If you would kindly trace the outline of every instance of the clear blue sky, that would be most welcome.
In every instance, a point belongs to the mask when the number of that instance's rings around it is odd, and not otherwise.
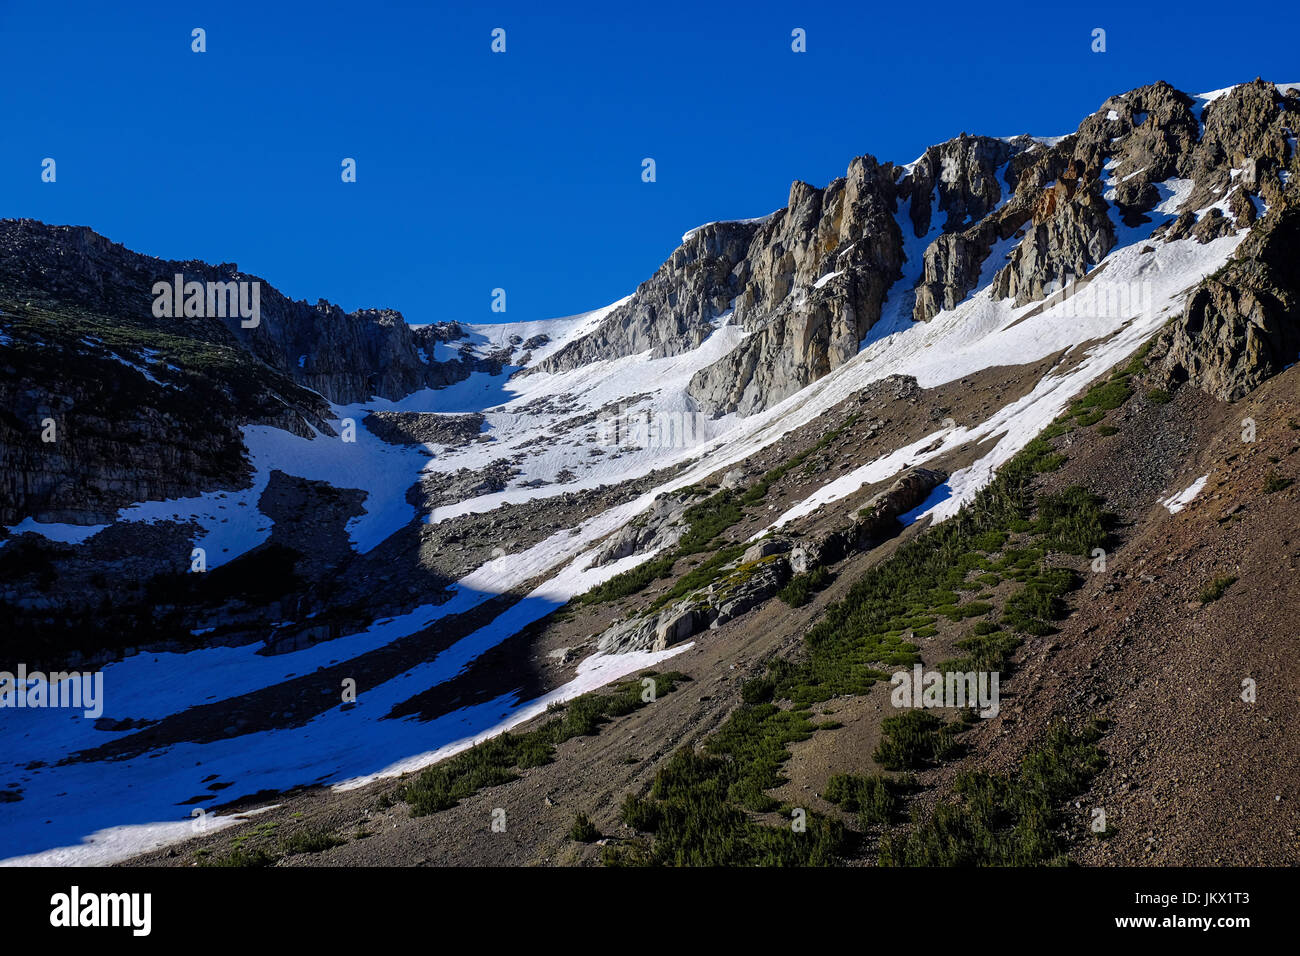
[[[0,144],[0,215],[86,225],[134,249],[160,256],[236,262],[296,298],[328,298],[346,308],[396,307],[411,321],[491,321],[491,289],[506,288],[509,320],[544,318],[596,308],[630,292],[673,250],[685,230],[708,220],[761,216],[783,205],[793,178],[823,185],[863,152],[902,163],[957,132],[1060,134],[1110,95],[1161,78],[1194,92],[1254,79],[1300,82],[1296,6],[1163,1],[1108,8],[1079,4],[806,2],[434,3],[121,2],[0,2]],[[358,183],[340,182],[342,158],[358,160]],[[490,53],[490,31],[507,29],[507,53]],[[206,29],[208,53],[192,54],[190,30]],[[1090,52],[1092,28],[1107,29],[1107,53]],[[40,182],[42,158],[57,159],[57,183]],[[642,157],[657,161],[657,183],[641,182]],[[808,52],[791,52],[791,30],[806,29]]]

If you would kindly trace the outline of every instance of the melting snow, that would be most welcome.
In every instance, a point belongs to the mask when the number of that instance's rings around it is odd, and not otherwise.
[[[1178,494],[1165,499],[1161,499],[1160,503],[1168,509],[1171,514],[1176,514],[1184,509],[1202,490],[1209,476],[1208,473],[1199,478],[1191,485]]]

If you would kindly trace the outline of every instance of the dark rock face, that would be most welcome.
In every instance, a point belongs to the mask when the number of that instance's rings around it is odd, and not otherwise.
[[[380,411],[370,414],[362,421],[366,428],[382,440],[392,444],[410,444],[462,445],[474,439],[480,434],[485,419],[482,414],[447,415],[432,413]]]
[[[1153,352],[1161,358],[1159,368],[1169,383],[1187,381],[1225,402],[1241,398],[1265,380],[1300,359],[1300,276],[1295,265],[1300,259],[1300,204],[1289,198],[1268,212],[1238,249],[1233,259],[1217,274],[1204,280],[1187,300],[1183,313],[1158,336]]]
[[[112,521],[118,509],[136,501],[188,497],[210,487],[246,487],[251,476],[238,426],[238,412],[221,393],[209,393],[213,403],[204,407],[195,395],[166,396],[171,408],[139,373],[107,359],[75,362],[62,355],[0,358],[0,525],[13,525],[30,516],[40,521],[93,525]],[[46,422],[53,422],[53,441],[45,442]]]

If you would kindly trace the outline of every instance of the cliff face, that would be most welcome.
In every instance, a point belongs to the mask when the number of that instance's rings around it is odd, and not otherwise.
[[[1161,333],[1155,348],[1165,375],[1170,384],[1186,381],[1225,402],[1242,398],[1266,380],[1300,360],[1300,275],[1296,274],[1300,256],[1300,203],[1290,196],[1276,205],[1251,233],[1225,268],[1202,282],[1188,298],[1183,312]]]
[[[755,233],[745,257],[732,272],[740,289],[734,300],[734,320],[751,333],[734,352],[695,376],[689,390],[705,410],[718,414],[736,411],[746,414],[776,403],[855,355],[862,339],[879,318],[886,291],[901,273],[902,239],[895,217],[894,166],[877,164],[871,157],[859,157],[850,165],[847,176],[821,190],[798,181],[792,186],[788,206],[767,220]]]

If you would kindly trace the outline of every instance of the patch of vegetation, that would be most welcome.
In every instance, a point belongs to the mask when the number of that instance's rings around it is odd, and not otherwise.
[[[722,489],[702,502],[686,509],[682,518],[688,523],[688,529],[678,543],[678,556],[687,556],[706,550],[716,537],[743,518],[743,512],[735,494],[730,489]]]
[[[1031,532],[1039,537],[1044,547],[1078,555],[1086,554],[1106,542],[1109,527],[1114,524],[1115,518],[1101,509],[1101,498],[1080,486],[1072,486],[1059,492],[1038,497],[1037,516],[1032,525]]]
[[[790,756],[789,746],[821,728],[811,721],[811,708],[838,695],[861,695],[896,668],[917,662],[917,648],[904,636],[932,634],[940,615],[955,620],[992,613],[996,608],[982,599],[963,604],[958,593],[1013,580],[1021,586],[1006,602],[999,622],[984,621],[959,646],[966,654],[951,664],[974,664],[965,670],[1000,670],[1024,633],[1044,633],[1067,611],[1062,597],[1078,583],[1073,571],[1047,564],[1049,551],[1083,554],[1106,541],[1108,520],[1095,496],[1077,488],[1035,497],[1037,475],[1060,467],[1066,459],[1041,435],[1003,466],[994,480],[954,517],[899,546],[889,559],[869,569],[808,631],[800,658],[769,660],[764,674],[742,684],[742,704],[699,750],[684,747],[660,770],[648,795],[628,795],[620,816],[641,835],[606,848],[602,858],[609,865],[708,865],[813,864],[837,862],[847,846],[843,827],[810,812],[805,833],[763,823],[750,815],[784,809],[767,792],[785,781],[780,770]],[[928,711],[911,710],[885,720],[877,758],[887,769],[921,767],[955,755],[965,721],[946,723]],[[851,791],[873,821],[893,805],[874,785],[836,782],[835,795],[846,799]],[[1122,380],[1092,389],[1078,413],[1118,407],[1132,392]],[[1011,535],[1030,535],[1030,547],[1010,547]],[[769,484],[785,472],[776,468],[763,477]],[[762,482],[740,497],[752,502]],[[991,576],[990,581],[971,583],[971,574]]]
[[[262,867],[273,866],[279,861],[280,857],[262,848],[256,848],[252,850],[246,850],[241,847],[236,847],[227,853],[219,856],[205,857],[199,861],[201,866],[224,867]]]
[[[810,602],[813,596],[829,585],[833,577],[828,569],[824,565],[816,567],[813,571],[794,575],[784,588],[776,595],[792,608],[804,606]]]
[[[285,855],[312,854],[321,852],[339,846],[343,845],[347,842],[324,828],[312,828],[298,831],[280,840],[280,847]]]
[[[961,656],[941,663],[937,669],[942,673],[1005,672],[1012,655],[1022,642],[1016,634],[1005,631],[990,622],[980,622],[972,636],[958,641],[955,646],[964,652]]]
[[[1126,377],[1132,375],[1138,375],[1146,370],[1146,360],[1154,345],[1154,338],[1142,346],[1133,356],[1125,368],[1114,374],[1111,378]]]
[[[1105,416],[1105,412],[1100,410],[1096,410],[1080,414],[1076,419],[1077,424],[1082,427],[1088,427],[1102,420]]]
[[[1112,378],[1091,388],[1071,405],[1071,414],[1077,417],[1090,411],[1110,411],[1123,405],[1132,395],[1132,389],[1124,378]]]
[[[584,812],[579,811],[576,815],[569,832],[570,839],[576,842],[587,843],[595,842],[600,836],[599,831]]]
[[[959,745],[955,738],[956,729],[931,712],[919,709],[910,709],[898,715],[885,718],[881,723],[882,738],[873,754],[873,759],[887,770],[919,770],[955,755],[958,751]]]
[[[1040,433],[1039,437],[1045,440],[1050,440],[1073,431],[1073,427],[1069,423],[1069,418],[1066,416],[1055,421]]]
[[[1146,393],[1147,400],[1155,404],[1165,404],[1172,400],[1172,395],[1167,391],[1163,389],[1152,389]]]
[[[1096,431],[1098,435],[1105,437],[1109,437],[1119,433],[1119,429],[1110,425],[1101,425]]]
[[[901,816],[902,804],[901,794],[911,786],[881,774],[865,775],[835,774],[828,782],[823,797],[847,812],[856,814],[859,828],[863,830],[892,823]]]
[[[1288,488],[1294,483],[1294,479],[1288,477],[1284,477],[1275,471],[1269,475],[1264,484],[1263,489],[1265,493],[1273,493]]]
[[[700,565],[680,577],[674,585],[654,600],[642,611],[643,615],[656,613],[668,604],[695,591],[714,583],[721,575],[725,566],[740,558],[746,549],[744,544],[722,548]]]
[[[1064,820],[1063,807],[1086,788],[1087,784],[1105,764],[1105,757],[1096,745],[1105,726],[1096,722],[1078,734],[1059,724],[1050,731],[1044,744],[1028,754],[1014,774],[994,774],[969,770],[958,775],[954,787],[960,802],[940,802],[927,818],[917,820],[912,832],[900,837],[886,837],[881,841],[880,861],[883,866],[1027,866],[1064,863],[1067,838],[1062,832]]]
[[[556,746],[572,737],[593,735],[610,719],[627,714],[644,706],[642,679],[651,677],[655,683],[655,696],[671,693],[678,683],[689,679],[677,672],[658,674],[647,672],[636,678],[614,685],[612,693],[590,693],[571,700],[561,716],[553,717],[536,729],[522,734],[506,733],[488,740],[450,759],[422,771],[415,779],[398,790],[397,797],[409,804],[413,815],[424,815],[447,809],[480,790],[514,780],[520,770],[543,765],[553,760]]]
[[[986,602],[977,600],[954,606],[939,609],[942,614],[950,620],[956,622],[969,618],[981,616],[987,614],[993,610],[993,605]]]
[[[656,580],[670,577],[678,561],[708,549],[717,537],[742,518],[743,513],[733,492],[724,489],[710,496],[704,501],[687,508],[682,517],[689,525],[675,549],[665,555],[654,558],[615,576],[574,599],[578,604],[591,605],[620,599],[640,592]],[[710,583],[714,574],[724,565],[740,556],[746,548],[742,544],[721,549],[700,566],[682,577],[667,594],[660,597],[653,606],[655,610],[677,597]]]
[[[623,807],[622,820],[636,830],[655,834],[653,841],[632,840],[618,847],[608,847],[603,861],[608,865],[748,866],[829,865],[839,861],[848,842],[843,825],[813,813],[807,815],[805,831],[799,832],[790,826],[774,827],[755,822],[745,810],[743,799],[749,791],[747,769],[737,754],[731,760],[719,754],[742,741],[734,735],[726,743],[711,741],[701,753],[689,748],[678,750],[656,777],[649,800],[629,795]],[[742,707],[745,736],[751,739],[740,750],[759,759],[765,773],[778,763],[792,727],[773,732],[775,727],[788,722],[779,719],[768,725],[778,709],[769,704],[754,708]],[[776,809],[774,802],[764,796],[764,810]]]
[[[1219,600],[1226,592],[1230,586],[1239,579],[1235,576],[1221,576],[1215,578],[1212,582],[1203,587],[1199,594],[1200,603],[1204,605]]]
[[[638,593],[657,579],[669,577],[678,557],[676,553],[652,559],[613,577],[574,599],[579,603],[585,605],[599,604],[616,600]]]

